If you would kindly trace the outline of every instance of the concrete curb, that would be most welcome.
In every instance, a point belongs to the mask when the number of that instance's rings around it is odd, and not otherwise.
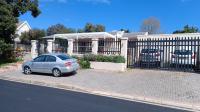
[[[161,100],[154,99],[150,98],[147,98],[139,96],[132,96],[123,94],[113,93],[111,92],[97,91],[90,89],[82,87],[71,85],[65,85],[58,83],[47,82],[33,80],[23,79],[16,78],[5,76],[0,76],[0,79],[11,81],[23,83],[35,85],[49,87],[60,89],[73,91],[78,92],[80,92],[90,94],[102,96],[114,98],[125,100],[137,102],[148,104],[156,105],[166,107],[180,109],[190,111],[200,112],[200,106],[191,105],[185,104],[179,104],[171,101]]]

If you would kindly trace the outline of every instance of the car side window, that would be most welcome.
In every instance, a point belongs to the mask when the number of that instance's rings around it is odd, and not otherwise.
[[[56,57],[52,56],[47,56],[46,61],[47,62],[56,62]]]
[[[47,56],[41,56],[37,57],[35,60],[34,58],[34,62],[44,62],[45,61],[45,57]]]

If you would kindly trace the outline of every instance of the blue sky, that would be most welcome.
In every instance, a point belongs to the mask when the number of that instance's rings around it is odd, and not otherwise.
[[[200,0],[40,0],[40,8],[42,12],[40,16],[36,18],[31,17],[29,12],[19,18],[22,20],[27,20],[30,24],[32,28],[39,28],[46,29],[50,26],[59,23],[63,24],[68,27],[78,28],[82,28],[88,22],[96,24],[102,24],[106,26],[106,31],[118,30],[122,28],[129,29],[132,31],[139,31],[142,21],[147,18],[153,16],[159,19],[161,23],[161,31],[164,33],[170,33],[177,29],[181,29],[186,24],[192,25],[200,28]]]

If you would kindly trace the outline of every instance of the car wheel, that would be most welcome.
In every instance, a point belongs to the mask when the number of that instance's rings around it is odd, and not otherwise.
[[[61,71],[59,69],[55,68],[54,70],[53,68],[53,75],[54,77],[58,77],[61,76]]]
[[[31,74],[31,70],[30,67],[26,66],[24,68],[24,74],[28,74],[26,75]]]

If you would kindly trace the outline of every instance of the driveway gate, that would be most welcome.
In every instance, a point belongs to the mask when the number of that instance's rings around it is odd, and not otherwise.
[[[188,38],[190,37],[180,37],[182,38],[176,37],[178,38],[167,38],[163,39],[153,38],[144,39],[136,40],[129,40],[128,43],[128,59],[127,66],[130,68],[147,68],[166,69],[171,69],[178,70],[191,71],[198,70],[200,67],[199,68],[200,54],[200,38],[198,37]]]

